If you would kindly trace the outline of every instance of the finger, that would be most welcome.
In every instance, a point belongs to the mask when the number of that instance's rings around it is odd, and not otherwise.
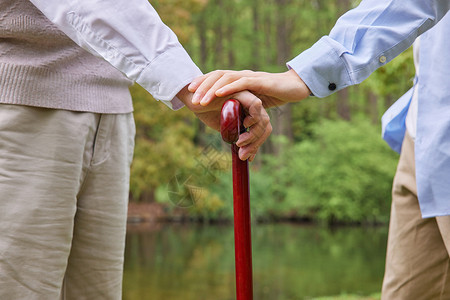
[[[254,142],[262,136],[267,129],[270,124],[270,119],[267,113],[263,107],[261,102],[258,98],[258,100],[254,100],[248,109],[248,116],[244,120],[244,126],[249,128],[249,132],[241,135],[237,143],[238,146],[244,146]]]
[[[261,84],[263,84],[263,80],[259,79],[259,76],[254,76],[250,77],[246,76],[233,81],[217,90],[215,94],[219,97],[224,97],[232,94],[235,93],[247,90],[258,93],[260,93],[261,88]]]
[[[249,106],[244,106],[244,110],[245,109],[247,113],[247,117],[245,118],[243,123],[246,128],[253,127],[257,124],[259,124],[265,127],[269,121],[269,117],[266,111],[263,106],[262,102],[259,98],[255,96],[251,101]]]
[[[248,91],[241,91],[241,92],[231,95],[231,98],[233,98],[239,101],[242,105],[242,106],[247,113],[249,115],[253,117],[258,116],[259,111],[262,106],[262,101],[256,96]]]
[[[236,144],[239,147],[245,146],[255,142],[262,137],[267,130],[270,125],[269,118],[268,116],[266,117],[262,117],[260,121],[254,124],[253,126],[249,127],[249,131],[241,134]]]
[[[263,137],[268,136],[267,131],[271,132],[271,125],[268,121],[263,124],[256,124],[252,127],[251,127],[249,131],[244,133],[240,135],[238,140],[235,144],[239,147],[243,147],[247,146],[251,144],[258,144],[258,140],[261,145],[264,141],[265,140],[261,141],[262,136]]]
[[[239,148],[239,158],[244,161],[250,158],[253,154],[253,153],[258,150],[248,147],[243,147]]]
[[[255,141],[259,137],[256,137],[254,133],[246,132],[245,132],[239,135],[239,137],[238,142],[237,140],[236,144],[238,147],[242,147],[246,146],[251,143]]]
[[[258,122],[258,119],[253,117],[254,116],[249,115],[247,116],[246,116],[243,122],[243,124],[245,128],[249,128]]]
[[[239,148],[239,158],[244,161],[248,159],[250,160],[251,157],[256,156],[257,151],[258,153],[258,149],[257,147],[249,146],[245,146],[247,147],[243,147]]]
[[[197,88],[194,94],[192,99],[192,103],[198,105],[206,93],[217,80],[223,75],[223,71],[213,71],[213,72],[206,74],[204,79],[201,83]]]
[[[259,148],[267,139],[270,135],[272,131],[272,128],[270,124],[267,128],[267,129],[259,139],[253,143],[250,144],[239,148],[239,156],[241,160],[245,160],[255,156]]]
[[[246,91],[237,94],[233,96],[235,98],[241,103],[244,109],[247,113],[247,116],[244,120],[244,127],[250,128],[250,131],[242,134],[239,139],[237,143],[239,147],[247,145],[253,142],[259,138],[263,134],[266,129],[267,125],[270,124],[269,119],[267,112],[263,108],[261,100],[254,95]]]
[[[226,85],[241,78],[242,75],[241,75],[243,71],[235,72],[237,71],[224,71],[221,77],[215,82],[213,84],[205,94],[201,100],[200,103],[203,107],[209,104],[215,97],[216,99],[216,91]]]
[[[188,89],[191,93],[194,93],[203,81],[207,78],[208,74],[207,74],[200,76],[196,78],[189,84]]]

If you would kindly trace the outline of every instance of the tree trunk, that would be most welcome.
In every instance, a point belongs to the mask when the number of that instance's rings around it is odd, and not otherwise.
[[[287,5],[291,2],[288,0],[276,0],[277,9],[276,20],[276,34],[277,40],[276,38],[277,50],[277,65],[281,65],[285,64],[290,57],[290,39],[289,41],[290,33],[289,31],[290,27],[289,25],[290,21],[284,12]]]
[[[337,112],[340,117],[345,120],[349,121],[351,118],[351,111],[349,101],[349,92],[347,88],[344,89],[337,92]]]
[[[218,66],[223,66],[224,62],[223,51],[223,42],[224,38],[223,29],[223,17],[224,16],[220,15],[217,20],[217,22],[215,28],[215,40],[214,38],[215,49],[214,54],[215,52],[215,65]],[[223,2],[222,0],[217,0],[217,6],[219,7],[219,11],[224,11],[224,7]]]
[[[338,17],[345,13],[347,11],[348,11],[351,5],[351,0],[338,0],[337,3],[338,11],[337,9]]]
[[[270,111],[270,116],[273,127],[272,136],[283,136],[287,137],[289,141],[293,142],[292,115],[292,104],[287,104],[282,106],[273,108]],[[280,145],[273,142],[270,146],[271,153],[277,155],[281,153],[282,149]]]
[[[275,56],[272,55],[273,44],[273,36],[274,34],[272,30],[273,24],[273,14],[270,12],[265,12],[264,16],[264,20],[262,24],[264,33],[263,35],[264,41],[264,50],[262,59],[266,62],[266,65],[272,65],[276,64],[276,60]],[[268,4],[266,5],[270,5],[271,0]]]
[[[252,0],[252,8],[253,30],[254,35],[253,44],[253,49],[252,53],[253,55],[251,58],[251,65],[250,65],[253,70],[259,70],[260,62],[260,29],[260,20],[258,8],[259,6],[258,0]]]
[[[140,197],[139,202],[151,203],[155,202],[155,190],[154,188],[150,188],[144,191],[143,192]]]
[[[229,69],[233,69],[235,65],[235,61],[234,52],[235,50],[237,45],[233,45],[234,24],[233,19],[234,18],[227,18],[226,31],[227,51],[227,68]],[[230,5],[226,8],[230,13],[230,15],[233,15],[234,10],[233,9],[233,3],[231,3],[231,8]]]
[[[201,69],[205,69],[206,67],[207,60],[208,54],[207,44],[206,29],[205,31],[206,26],[205,17],[203,13],[198,19],[197,26],[197,32],[199,33],[200,49],[200,65]]]
[[[368,107],[367,114],[370,118],[371,122],[374,124],[378,124],[379,120],[378,103],[378,98],[374,93],[369,91],[368,94],[368,102],[369,102],[367,106]]]

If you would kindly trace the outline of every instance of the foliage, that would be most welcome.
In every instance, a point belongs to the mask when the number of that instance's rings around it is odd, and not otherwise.
[[[391,95],[395,95],[399,96],[411,87],[414,79],[415,68],[413,62],[413,55],[412,46],[392,61],[387,65],[382,67],[372,74],[370,78],[363,84],[372,90],[373,92],[382,97],[387,97]]]
[[[188,170],[193,168],[195,164],[194,158],[197,150],[192,141],[194,134],[193,124],[197,122],[192,115],[186,110],[182,110],[175,112],[171,111],[161,103],[156,102],[147,92],[138,86],[134,86],[132,90],[135,111],[134,115],[137,126],[136,135],[136,143],[133,164],[132,162],[130,189],[133,199],[138,201],[143,198],[153,199],[154,190],[160,185],[168,182],[176,174],[177,170],[184,169]]]
[[[195,31],[194,25],[192,21],[192,14],[201,10],[206,4],[209,0],[152,0],[151,2],[152,6],[156,9],[161,18],[166,24],[170,24],[170,28],[174,31],[180,41],[180,42],[184,43],[188,41],[190,37]]]
[[[379,137],[379,118],[391,103],[411,86],[414,73],[410,49],[374,73],[365,82],[323,99],[308,99],[297,105],[292,105],[270,111],[275,133],[261,150],[251,172],[252,212],[256,219],[289,218],[303,218],[333,222],[375,222],[387,220],[391,182],[397,156],[386,147]],[[248,69],[278,72],[286,70],[285,63],[310,46],[322,36],[327,34],[341,14],[358,4],[358,0],[263,0],[156,0],[151,2],[165,23],[172,28],[196,63],[206,72],[216,69]],[[192,202],[182,212],[190,218],[207,220],[228,219],[232,217],[232,184],[229,164],[219,163],[203,165],[202,160],[207,157],[205,152],[212,144],[215,155],[227,157],[224,161],[229,163],[229,150],[223,151],[218,133],[204,129],[186,108],[174,113],[138,87],[132,87],[137,131],[135,155],[131,173],[131,201],[161,201],[172,211],[180,204],[169,195],[176,189],[177,196]],[[179,187],[172,185],[179,178],[189,180],[189,184]],[[347,111],[348,117],[343,116],[341,111]]]
[[[390,190],[397,159],[396,154],[381,141],[377,129],[364,119],[353,123],[342,121],[324,121],[314,126],[313,138],[290,146],[287,140],[278,138],[276,142],[282,144],[285,151],[279,155],[264,155],[264,162],[261,168],[250,173],[252,218],[260,220],[281,219],[306,219],[322,221],[329,223],[348,223],[387,222],[390,204]],[[222,206],[214,213],[224,218],[232,218],[232,182],[230,173],[221,173],[217,182],[209,187],[212,193],[222,201]]]
[[[381,140],[375,127],[368,122],[363,120],[351,122],[324,120],[314,126],[313,139],[296,144],[291,147],[285,147],[286,151],[279,157],[268,157],[265,161],[265,165],[277,179],[272,184],[273,196],[285,213],[288,208],[295,211],[298,216],[333,222],[375,222],[386,221],[389,210],[391,184],[397,159],[395,154]]]

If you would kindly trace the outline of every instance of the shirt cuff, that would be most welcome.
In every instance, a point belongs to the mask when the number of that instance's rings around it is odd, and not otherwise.
[[[141,73],[136,82],[152,94],[155,99],[162,102],[172,109],[177,110],[183,107],[184,105],[176,96],[179,91],[197,77],[202,75],[202,73],[192,60],[185,50],[180,46],[169,48],[169,49],[155,58]]]
[[[345,51],[341,45],[328,37],[323,37],[311,47],[287,63],[288,68],[293,69],[305,83],[311,91],[313,95],[321,98],[329,95],[348,86],[353,84],[345,63],[341,56]]]

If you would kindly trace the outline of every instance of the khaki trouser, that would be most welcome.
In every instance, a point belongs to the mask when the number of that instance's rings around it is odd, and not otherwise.
[[[382,299],[393,300],[411,300],[450,299],[450,262],[449,258],[450,248],[450,216],[422,219],[418,202],[415,175],[414,150],[414,141],[407,135],[403,143],[402,152],[393,185],[393,197],[390,222],[385,274],[382,291]]]
[[[37,108],[14,105],[0,105],[0,299],[14,300],[31,299],[121,299],[121,293],[124,247],[129,180],[129,168],[133,153],[135,128],[132,114],[106,115]]]

